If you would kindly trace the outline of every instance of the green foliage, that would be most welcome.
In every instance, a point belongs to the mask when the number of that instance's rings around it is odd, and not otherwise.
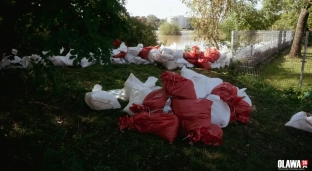
[[[160,29],[160,34],[165,35],[181,35],[181,30],[180,26],[176,23],[170,23],[166,21],[164,22],[160,25],[159,31]]]
[[[0,21],[0,47],[8,49],[15,48],[19,50],[21,56],[30,55],[35,53],[41,55],[42,50],[49,50],[54,55],[59,55],[59,49],[63,46],[69,47],[73,49],[77,52],[78,56],[75,63],[84,57],[91,58],[89,54],[91,52],[95,54],[96,58],[101,58],[105,61],[109,61],[110,52],[109,50],[112,46],[113,40],[118,36],[120,32],[124,30],[125,23],[125,19],[128,15],[122,1],[116,0],[99,1],[89,0],[85,1],[81,0],[49,1],[31,0],[17,0],[13,1],[1,1],[0,6],[0,16],[4,19]],[[99,48],[103,50],[101,52]]]
[[[121,31],[120,34],[119,38],[126,43],[127,46],[137,46],[137,44],[141,43],[145,46],[153,46],[157,44],[157,36],[155,30],[153,29],[154,28],[143,23],[137,19],[133,17],[131,17],[127,19],[126,31]]]

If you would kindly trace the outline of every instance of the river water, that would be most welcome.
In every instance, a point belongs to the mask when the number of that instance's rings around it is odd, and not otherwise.
[[[185,49],[186,44],[191,46],[196,45],[202,49],[203,49],[204,45],[204,43],[200,41],[194,41],[194,35],[193,31],[181,31],[182,35],[178,36],[166,35],[160,35],[159,31],[156,31],[157,37],[158,37],[158,41],[164,43],[166,42],[165,46],[169,46],[174,43],[176,43],[177,47],[177,49]]]

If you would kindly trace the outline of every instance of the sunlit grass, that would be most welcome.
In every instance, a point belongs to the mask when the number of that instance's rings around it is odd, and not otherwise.
[[[270,63],[265,66],[260,73],[261,77],[265,83],[270,85],[279,89],[285,89],[293,87],[299,87],[302,64],[302,58],[296,58],[288,57],[288,55],[284,55],[276,58]],[[302,80],[302,84],[301,88],[304,89],[308,88],[312,86],[312,55],[311,53],[307,53]],[[312,53],[312,49],[308,49],[311,51]]]

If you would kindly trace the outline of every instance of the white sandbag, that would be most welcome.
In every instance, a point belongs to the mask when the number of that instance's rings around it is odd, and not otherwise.
[[[124,89],[116,89],[112,90],[108,90],[107,92],[110,94],[114,95],[117,99],[126,100],[125,96],[125,92]]]
[[[65,56],[55,56],[47,58],[52,62],[54,66],[73,66],[73,60],[75,59],[69,59],[69,57]]]
[[[154,58],[153,60],[154,57],[153,56],[157,54],[161,54],[160,53],[157,49],[151,49],[148,54],[148,61],[152,63],[154,62]]]
[[[137,45],[137,47],[142,48],[144,47],[142,43],[141,43]]]
[[[184,59],[183,56],[183,50],[177,50],[171,55],[176,59],[180,59],[180,58]]]
[[[163,87],[157,86],[153,86],[155,87],[151,87],[152,91],[158,90],[162,88]]]
[[[128,49],[124,42],[122,42],[119,47],[120,48],[116,49],[117,51],[122,52],[127,52],[127,48]]]
[[[312,114],[302,111],[295,114],[291,117],[290,121],[289,121],[284,125],[286,126],[295,128],[301,130],[307,131],[312,133]]]
[[[127,112],[127,114],[131,115],[131,116],[135,114],[136,113],[133,113],[129,108],[134,104],[132,103],[137,104],[142,104],[143,102],[143,101],[148,94],[152,92],[152,89],[148,87],[144,86],[142,87],[138,86],[134,86],[132,90],[132,93],[130,97],[129,102],[127,105],[122,111]]]
[[[149,64],[151,63],[147,60],[143,59],[142,58],[137,56],[138,57],[134,57],[132,61],[132,63],[137,64]]]
[[[118,64],[124,64],[127,62],[122,58],[115,58],[111,57],[111,59],[110,57],[111,63]]]
[[[247,88],[245,88],[239,89],[237,86],[238,93],[237,91],[237,95],[240,97],[243,97],[243,100],[249,104],[251,106],[252,106],[252,102],[250,98],[245,91]]]
[[[163,62],[163,66],[168,70],[172,70],[177,68],[178,66],[177,60],[175,59],[169,59],[167,60],[166,60]]]
[[[129,47],[128,50],[127,54],[128,53],[129,53],[135,56],[139,56],[137,55],[142,51],[143,47]]]
[[[223,80],[219,78],[211,78],[204,75],[198,73],[192,70],[188,69],[184,66],[183,66],[181,70],[181,76],[183,76],[185,78],[189,79],[193,82],[197,98],[204,98],[208,95],[211,94],[212,90],[223,82]]]
[[[127,52],[124,58],[125,61],[129,63],[133,63],[133,59],[137,56],[135,55],[134,55],[128,52],[128,54]]]
[[[111,56],[115,56],[119,54],[120,53],[122,53],[118,50],[114,49],[115,50],[112,50]]]
[[[21,60],[21,58],[17,56],[14,56],[14,59],[10,60],[12,59],[8,59],[10,63],[15,64],[19,63]]]
[[[171,55],[175,52],[171,49],[167,48],[163,48],[162,50],[162,54],[166,54]]]
[[[153,76],[149,76],[151,77],[147,77],[149,78],[145,81],[144,86],[149,87],[155,87],[156,83],[158,80],[159,79]]]
[[[142,87],[145,85],[136,77],[135,77],[133,73],[131,73],[124,84],[125,96],[125,97],[128,101],[132,92],[132,90],[134,86],[138,87]]]
[[[231,111],[227,103],[222,101],[218,95],[215,95],[211,94],[207,96],[206,99],[211,101],[213,102],[211,108],[211,123],[215,124],[222,128],[226,127],[229,123],[230,119]]]
[[[84,57],[85,58],[82,58],[80,65],[83,67],[81,68],[89,67],[87,66],[94,65],[96,61],[97,60],[92,60],[90,63],[88,59]]]
[[[191,65],[192,68],[193,66],[194,65],[190,63],[183,58],[179,58],[177,59],[178,67],[181,68],[184,66],[188,66],[187,67]]]
[[[94,91],[85,94],[85,101],[86,103],[91,109],[96,110],[103,110],[112,109],[116,109],[121,107],[119,102],[118,102],[117,98],[107,92],[103,91]]]

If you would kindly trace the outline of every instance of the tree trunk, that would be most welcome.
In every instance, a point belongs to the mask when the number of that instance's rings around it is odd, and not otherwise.
[[[308,4],[307,8],[302,9],[302,10],[298,19],[295,35],[292,44],[291,49],[289,55],[291,57],[297,57],[301,56],[301,42],[303,37],[304,37],[306,29],[307,22],[309,14],[308,9],[311,6],[309,5]]]
[[[212,42],[217,50],[219,50],[219,46],[217,40],[215,38],[211,38]]]

